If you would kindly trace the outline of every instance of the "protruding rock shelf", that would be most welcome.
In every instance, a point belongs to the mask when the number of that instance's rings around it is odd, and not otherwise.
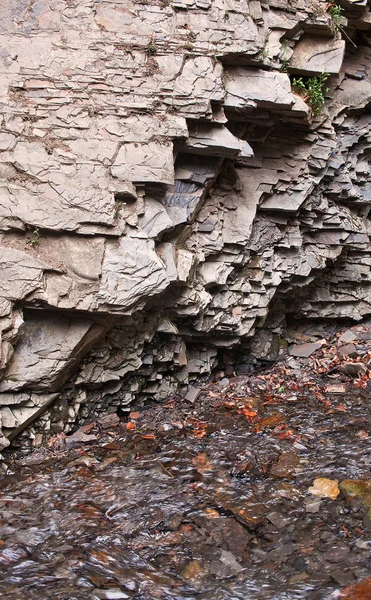
[[[220,359],[227,365],[250,358],[277,356],[283,347],[281,338],[290,317],[359,319],[371,313],[371,258],[369,209],[371,201],[371,24],[369,4],[342,1],[344,19],[340,31],[320,0],[294,2],[231,0],[129,0],[125,2],[4,0],[1,8],[0,167],[0,410],[2,421],[0,444],[39,445],[48,435],[70,429],[90,416],[150,398],[158,399],[177,389],[185,392],[192,381],[210,373]],[[321,114],[314,118],[308,100],[292,92],[290,77],[317,77],[327,72],[329,91]]]

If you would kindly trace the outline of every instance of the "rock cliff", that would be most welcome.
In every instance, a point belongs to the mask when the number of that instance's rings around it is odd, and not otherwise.
[[[369,212],[371,200],[371,13],[369,0],[340,0],[341,11],[320,0],[201,0],[4,0],[1,7],[0,168],[0,375],[1,448],[15,438],[24,445],[37,445],[51,433],[70,429],[78,420],[119,406],[123,410],[137,399],[160,398],[212,370],[219,359],[232,363],[241,347],[252,357],[272,357],[279,352],[280,339],[288,318],[360,319],[371,312],[371,257]],[[311,82],[317,85],[319,109],[310,93]]]

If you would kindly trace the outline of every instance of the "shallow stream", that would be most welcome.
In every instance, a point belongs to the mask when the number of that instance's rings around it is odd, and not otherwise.
[[[206,386],[193,405],[175,398],[159,406],[131,414],[130,424],[115,417],[93,425],[74,443],[58,442],[11,465],[11,473],[3,478],[0,499],[0,593],[9,600],[37,599],[82,600],[121,599],[154,600],[261,600],[327,599],[337,597],[337,591],[371,574],[371,532],[367,490],[371,497],[370,407],[368,391],[363,390],[323,397],[311,388],[289,383],[282,393],[268,394],[265,383],[253,390],[244,376]],[[341,492],[334,498],[314,496],[309,490],[317,477],[339,482]],[[366,487],[363,496],[350,496],[341,487],[343,480],[362,480]]]

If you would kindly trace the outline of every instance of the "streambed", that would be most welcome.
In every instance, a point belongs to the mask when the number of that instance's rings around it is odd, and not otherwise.
[[[52,440],[49,446],[22,458],[10,457],[8,474],[2,480],[0,503],[0,593],[9,600],[37,599],[82,600],[122,599],[153,600],[261,600],[325,599],[338,597],[338,591],[370,576],[371,548],[370,404],[368,389],[352,389],[346,394],[326,393],[314,378],[289,379],[279,366],[266,378],[238,376],[204,385],[193,403],[174,397],[159,405],[131,414],[129,420],[112,415],[81,429],[71,438]],[[309,490],[317,478],[328,479],[339,489],[334,498],[313,495]],[[349,480],[365,484],[357,495],[342,485]]]

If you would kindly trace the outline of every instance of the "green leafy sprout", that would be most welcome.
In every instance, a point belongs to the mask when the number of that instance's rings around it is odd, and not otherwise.
[[[334,33],[338,33],[340,31],[355,48],[357,48],[357,46],[354,42],[349,36],[342,25],[342,16],[343,8],[335,3],[331,3],[328,9],[328,13],[330,16],[332,21],[332,25]]]
[[[336,32],[342,29],[341,25],[342,19],[342,13],[343,9],[341,6],[337,5],[333,5],[329,8],[328,12],[330,15],[332,20],[333,26],[333,27]]]
[[[40,237],[40,232],[39,228],[36,227],[33,231],[29,236],[27,240],[27,244],[32,247],[34,248],[38,246],[39,245],[41,236]]]
[[[302,97],[310,105],[313,116],[318,116],[322,111],[325,101],[325,94],[330,90],[326,86],[326,82],[329,76],[326,72],[320,75],[311,77],[305,80],[301,77],[297,78],[293,78],[292,85],[293,90]]]

